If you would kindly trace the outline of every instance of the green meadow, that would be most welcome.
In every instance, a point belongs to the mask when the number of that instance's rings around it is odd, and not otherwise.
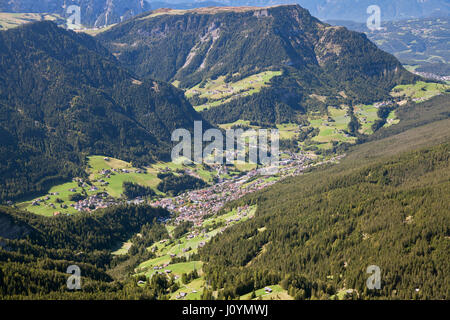
[[[179,294],[183,292],[187,295],[182,299],[187,300],[200,300],[202,295],[203,289],[205,283],[203,277],[198,278],[192,281],[187,284],[182,284],[181,281],[179,282],[180,286],[180,289],[175,292],[171,295],[171,299],[176,299],[176,298]]]
[[[396,111],[394,110],[390,112],[386,120],[386,125],[385,123],[384,127],[388,127],[399,123],[401,121],[397,118]]]
[[[391,94],[394,97],[407,97],[412,99],[416,102],[421,102],[432,98],[432,97],[436,96],[445,92],[449,92],[450,89],[450,85],[430,82],[419,81],[414,84],[396,86],[392,91]]]
[[[279,132],[280,139],[291,139],[295,137],[298,133],[299,128],[298,124],[293,123],[289,123],[287,124],[278,124],[276,125]]]
[[[221,76],[214,80],[210,79],[204,84],[199,84],[185,91],[185,97],[190,98],[197,96],[200,98],[207,98],[209,102],[194,107],[196,111],[201,111],[206,110],[212,107],[216,107],[228,102],[235,97],[242,96],[249,96],[259,92],[263,87],[267,87],[270,81],[273,77],[281,75],[282,71],[265,71],[234,82],[225,82],[225,76]]]
[[[377,111],[378,113],[378,108],[377,108],[373,105],[358,105],[354,107],[354,113],[358,120],[361,126],[359,130],[360,133],[363,134],[369,135],[373,133],[372,126],[378,118]]]
[[[60,21],[66,20],[60,16],[56,14],[34,13],[12,13],[0,12],[0,30],[5,30],[9,29],[14,28],[20,25],[32,22],[48,20],[46,21]]]
[[[328,115],[321,116],[317,116],[311,115],[308,119],[311,127],[319,129],[318,135],[311,138],[312,142],[317,142],[316,146],[323,149],[328,149],[332,147],[332,141],[340,142],[344,142],[355,143],[356,138],[345,135],[347,134],[343,131],[348,129],[348,125],[350,121],[350,117],[347,115],[348,111],[348,107],[344,106],[340,108],[332,107],[328,107]]]
[[[132,244],[132,242],[128,241],[126,242],[124,242],[120,248],[113,252],[111,253],[114,255],[122,255],[127,254],[127,253],[130,248]]]
[[[180,289],[171,296],[172,300],[176,298],[180,292],[184,292],[188,294],[184,299],[192,300],[199,299],[202,293],[205,284],[202,275],[202,270],[203,262],[199,261],[188,261],[191,255],[197,252],[198,248],[202,242],[206,243],[213,237],[219,233],[222,229],[247,220],[253,217],[256,211],[256,205],[239,212],[236,208],[222,215],[214,216],[204,220],[201,226],[193,227],[191,231],[178,239],[166,239],[156,243],[146,249],[155,252],[156,257],[143,262],[136,267],[135,271],[136,275],[145,275],[148,279],[157,272],[162,272],[167,274],[165,270],[170,270],[169,274],[177,277]],[[182,274],[192,272],[195,268],[201,278],[196,279],[188,284],[183,284],[180,279]],[[188,262],[170,263],[172,256],[181,257],[186,257]],[[174,225],[167,225],[166,227],[170,235],[173,233]],[[189,239],[189,235],[194,233],[195,237]],[[125,253],[123,246],[119,251]],[[155,267],[163,267],[160,269],[155,269]]]
[[[86,192],[89,197],[100,192],[106,192],[111,196],[115,198],[121,198],[123,191],[123,182],[132,182],[152,188],[159,195],[164,196],[166,195],[155,189],[161,180],[157,176],[158,172],[167,171],[176,172],[176,170],[190,170],[192,174],[197,176],[210,184],[218,172],[214,169],[206,169],[201,165],[188,165],[172,163],[159,162],[149,167],[141,169],[134,167],[128,162],[113,158],[96,155],[88,157],[88,163],[86,171],[89,177],[90,186],[80,187],[76,181],[72,181],[54,186],[44,195],[18,203],[18,207],[40,215],[51,216],[56,212],[72,214],[78,212],[69,205],[75,203],[69,200],[70,194]],[[49,199],[42,202],[37,207],[31,204],[38,199],[44,199],[49,196]],[[111,174],[109,178],[101,173],[104,170],[111,170]],[[99,189],[95,191],[90,190],[91,186],[95,186]],[[107,184],[99,181],[100,180],[107,182]],[[57,198],[61,203],[56,203]],[[57,193],[57,195],[50,195],[53,193]],[[67,206],[67,208],[62,208],[62,206]],[[118,172],[113,171],[115,168]],[[76,191],[68,191],[73,189]],[[55,205],[52,208],[51,204]]]
[[[289,296],[286,290],[282,289],[280,285],[271,285],[266,288],[270,288],[273,292],[266,292],[265,289],[266,287],[262,288],[255,290],[255,298],[252,299],[252,293],[249,293],[244,295],[240,297],[240,300],[258,300],[256,299],[269,300],[273,299],[276,300],[292,300],[292,297]]]

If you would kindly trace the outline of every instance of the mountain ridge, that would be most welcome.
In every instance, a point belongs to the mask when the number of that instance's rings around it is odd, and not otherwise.
[[[416,77],[405,70],[395,57],[380,50],[362,34],[326,24],[311,16],[308,11],[297,5],[278,5],[271,7],[217,7],[186,10],[161,9],[143,14],[101,33],[97,37],[122,63],[142,77],[151,77],[171,82],[177,81],[180,88],[191,88],[199,84],[203,85],[209,80],[224,76],[225,82],[236,81],[267,70],[282,71],[284,75],[272,79],[271,85],[250,97],[235,99],[230,103],[209,109],[202,114],[213,123],[233,122],[239,119],[270,122],[292,121],[296,114],[312,110],[326,110],[325,105],[310,98],[312,94],[329,96],[330,104],[351,103],[371,103],[387,98],[389,90],[397,84],[415,81]],[[246,110],[244,104],[253,111]]]
[[[368,7],[372,5],[378,5],[381,10],[382,20],[386,21],[437,16],[445,16],[449,14],[450,10],[450,6],[447,1],[443,0],[347,0],[217,0],[221,5],[236,6],[264,6],[280,4],[298,4],[310,11],[312,15],[324,20],[331,19],[349,20],[361,22],[365,22],[369,16],[366,11]],[[167,3],[167,7],[182,8],[186,8],[186,4],[201,3],[194,0],[162,0]],[[157,6],[163,6],[161,3]]]

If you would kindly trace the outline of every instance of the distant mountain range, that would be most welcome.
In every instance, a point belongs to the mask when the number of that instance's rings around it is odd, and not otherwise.
[[[225,82],[235,82],[265,71],[277,71],[283,74],[272,79],[270,83],[259,91],[255,89],[252,95],[238,95],[233,99],[224,102],[216,101],[215,106],[202,113],[206,118],[215,123],[227,123],[241,119],[260,122],[277,123],[297,121],[297,116],[307,111],[326,112],[327,105],[334,105],[358,103],[370,103],[387,98],[390,91],[396,84],[414,81],[414,76],[405,70],[395,57],[380,50],[362,34],[350,31],[342,27],[334,27],[323,23],[310,15],[308,11],[296,5],[265,8],[246,7],[228,8],[204,8],[187,11],[167,10],[162,9],[141,15],[102,33],[96,37],[128,68],[144,79],[148,77],[175,83],[180,87],[186,89],[205,85],[208,81],[223,77]]]
[[[344,26],[351,30],[361,32],[365,32],[369,39],[375,43],[383,50],[393,54],[404,64],[410,65],[415,71],[420,72],[432,73],[438,76],[450,76],[450,52],[449,48],[450,34],[450,17],[442,17],[440,18],[427,18],[385,22],[381,26],[381,30],[372,31],[368,30],[366,24],[347,21],[327,21],[331,24]]]
[[[323,20],[347,20],[359,22],[365,22],[369,16],[366,11],[370,5],[379,5],[381,10],[381,17],[383,21],[439,16],[448,16],[450,12],[450,3],[446,0],[38,0],[0,0],[0,12],[33,13],[45,13],[58,14],[64,17],[68,17],[67,8],[71,5],[78,5],[81,9],[81,21],[83,25],[90,27],[99,27],[124,21],[143,12],[160,8],[187,9],[216,6],[266,6],[282,4],[298,4],[310,11],[312,15]]]
[[[80,7],[80,15],[82,25],[90,27],[100,27],[120,22],[128,19],[143,12],[150,10],[150,4],[143,0],[41,0],[37,1],[33,0],[0,0],[0,12],[33,13],[48,13],[57,14],[63,17],[69,17],[73,12],[67,13],[69,6],[76,5]]]
[[[227,6],[227,4],[222,2],[216,1],[211,1],[207,0],[203,1],[194,1],[188,2],[190,1],[182,2],[175,2],[173,3],[171,2],[147,0],[150,6],[151,10],[153,10],[162,8],[179,9],[191,9],[205,7],[212,7]]]

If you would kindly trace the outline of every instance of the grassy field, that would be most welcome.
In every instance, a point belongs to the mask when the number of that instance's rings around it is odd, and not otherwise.
[[[178,239],[169,240],[162,243],[156,243],[147,249],[151,251],[156,248],[157,257],[146,261],[140,264],[136,269],[136,271],[141,273],[149,270],[158,265],[166,263],[170,261],[171,255],[175,255],[179,257],[187,257],[196,252],[201,242],[207,242],[220,231],[221,228],[226,225],[232,225],[238,222],[244,221],[254,216],[257,207],[250,208],[245,216],[238,212],[235,209],[226,214],[209,218],[204,221],[201,227],[193,228],[197,230],[197,234],[194,238],[189,239],[187,234]],[[203,229],[210,230],[204,234],[202,233],[198,232]],[[216,225],[220,225],[222,227],[211,228]],[[169,234],[173,229],[168,227]],[[240,221],[236,221],[239,217]],[[186,250],[190,248],[187,252]]]
[[[431,99],[433,97],[441,94],[445,92],[450,92],[450,85],[446,84],[433,83],[429,82],[418,81],[417,83],[413,84],[396,86],[392,91],[391,94],[394,97],[403,97],[403,96],[411,98],[414,102],[420,102]]]
[[[151,12],[150,14],[143,17],[138,20],[144,20],[151,19],[151,18],[163,15],[182,15],[188,12],[187,10],[171,9],[159,9]]]
[[[76,182],[69,182],[63,184],[52,187],[49,191],[47,195],[28,201],[16,204],[20,209],[25,209],[33,213],[42,215],[47,216],[52,216],[56,212],[66,212],[72,214],[77,212],[75,209],[69,206],[67,209],[62,209],[60,205],[70,205],[69,196],[74,193],[69,191],[69,189],[76,188],[76,190],[80,190]],[[39,199],[44,199],[47,197],[49,198],[37,206],[33,206],[32,202]],[[64,202],[59,205],[56,201],[56,199],[60,199]],[[56,195],[51,195],[52,193],[56,193]],[[51,204],[55,205],[54,209]],[[88,195],[91,192],[87,191]]]
[[[169,264],[170,261],[171,260],[167,261],[164,260],[161,264],[168,264],[167,266],[159,270],[155,270],[151,269],[144,273],[146,277],[150,278],[153,275],[158,272],[162,272],[167,274],[166,271],[171,273],[168,274],[178,277],[177,278],[181,278],[182,273],[189,273],[195,270],[200,274],[201,274],[201,269],[203,265],[204,264],[200,261],[192,261],[179,263]]]
[[[260,127],[261,126],[251,125],[250,126],[250,121],[244,120],[237,120],[237,121],[230,123],[219,124],[218,126],[223,129],[225,130],[230,129],[234,126],[239,126],[248,127],[254,129],[259,129]]]
[[[112,24],[105,27],[99,28],[88,28],[77,31],[77,32],[81,32],[86,33],[92,36],[95,36],[110,29],[116,25],[117,24]]]
[[[267,288],[271,288],[272,292],[266,292],[265,289],[266,287],[261,289],[255,290],[255,294],[256,298],[251,299],[252,293],[249,293],[244,295],[240,297],[240,300],[260,300],[258,299],[267,300],[290,300],[294,299],[290,296],[289,296],[286,290],[282,289],[280,285],[269,285],[271,286],[267,286]]]
[[[57,22],[58,24],[65,23],[66,20],[62,17],[56,14],[34,13],[10,13],[0,12],[0,30],[5,30],[9,29],[14,28],[20,25],[32,22],[40,21],[44,21],[44,20]]]
[[[153,188],[156,192],[156,187],[161,180],[157,176],[158,170],[152,167],[146,168],[146,173],[137,173],[139,169],[131,166],[130,163],[116,159],[110,158],[106,161],[103,156],[91,156],[89,159],[89,164],[88,171],[90,180],[93,181],[103,179],[110,184],[104,188],[112,197],[120,197],[123,191],[122,186],[123,182],[129,181]],[[126,170],[129,172],[120,172],[113,175],[108,179],[104,177],[100,172],[105,169],[112,170],[112,169],[121,170]]]
[[[86,171],[89,177],[88,181],[90,185],[80,187],[78,181],[73,181],[57,185],[51,188],[48,193],[16,204],[19,208],[27,210],[33,213],[48,216],[53,216],[55,212],[73,214],[79,212],[69,205],[74,204],[69,198],[72,194],[85,192],[89,196],[95,195],[100,192],[106,192],[111,196],[115,198],[122,198],[123,188],[123,182],[131,182],[150,187],[160,196],[166,196],[165,194],[156,189],[161,180],[157,177],[158,172],[169,171],[176,174],[176,170],[184,170],[208,183],[212,183],[213,178],[217,176],[218,168],[214,167],[209,168],[199,164],[186,165],[181,163],[167,162],[158,162],[149,167],[139,169],[133,166],[128,162],[113,158],[107,158],[98,155],[88,157],[88,163]],[[221,178],[228,178],[241,172],[250,170],[256,168],[255,164],[236,162],[234,166],[228,168],[228,173],[221,173]],[[111,174],[109,176],[102,174],[102,170],[110,170]],[[31,204],[39,199],[43,201],[37,206]],[[97,187],[97,190],[91,190],[91,186]],[[59,203],[55,202],[58,198]],[[64,209],[62,206],[68,206]]]
[[[278,130],[279,130],[280,139],[290,139],[295,137],[298,133],[299,128],[298,124],[293,123],[290,123],[286,124],[278,124],[276,125]]]
[[[405,69],[411,72],[413,72],[419,67],[421,66],[419,65],[404,65]]]
[[[377,115],[378,108],[377,108],[373,105],[358,105],[354,107],[354,113],[358,120],[361,125],[359,131],[362,135],[363,134],[369,135],[373,133],[372,126],[377,119],[379,119]]]
[[[124,242],[120,248],[115,251],[112,252],[113,255],[123,255],[127,253],[130,248],[132,244],[132,242],[128,241],[126,242]]]
[[[348,135],[344,131],[348,130],[348,126],[350,119],[347,106],[342,106],[339,108],[329,106],[328,109],[328,115],[317,115],[311,114],[306,117],[310,123],[310,127],[319,129],[319,134],[315,136],[311,139],[312,145],[320,149],[330,149],[332,146],[332,142],[343,143],[356,143],[356,138]],[[391,95],[395,97],[405,98],[399,104],[399,109],[405,104],[408,98],[418,103],[431,99],[450,90],[450,86],[444,84],[420,82],[420,81],[415,84],[397,86],[392,90]],[[379,119],[377,113],[378,109],[374,104],[369,105],[356,105],[354,108],[354,113],[360,124],[359,133],[367,135],[373,134],[372,125]],[[385,127],[387,127],[398,124],[400,121],[395,110],[387,116]],[[294,132],[286,132],[286,137],[295,136]],[[300,143],[301,148],[305,146],[305,143]],[[282,134],[282,129],[279,134]]]
[[[312,141],[318,143],[316,146],[320,148],[327,149],[331,148],[332,146],[331,142],[335,141],[338,142],[346,142],[353,143],[356,139],[347,135],[344,131],[348,129],[348,124],[350,121],[350,117],[347,115],[348,111],[348,107],[343,107],[339,108],[333,107],[328,107],[328,115],[318,116],[311,115],[308,119],[310,123],[311,127],[316,128],[320,130],[318,135],[312,138]]]
[[[298,143],[302,150],[307,146],[322,149],[332,149],[333,143],[355,143],[357,138],[351,136],[346,133],[350,119],[348,115],[349,107],[344,105],[340,107],[328,106],[328,115],[309,114],[305,117],[310,123],[309,127],[318,129],[319,133],[310,140],[307,145],[303,142]],[[408,98],[418,102],[428,100],[449,90],[450,86],[443,84],[423,82],[420,81],[415,84],[397,86],[392,90],[391,95],[395,97],[405,98],[399,104],[399,109],[406,103]],[[360,124],[359,133],[369,135],[373,134],[372,125],[379,119],[377,113],[378,109],[374,104],[369,105],[356,105],[354,108],[354,113]],[[281,139],[287,139],[294,138],[298,135],[299,129],[298,124],[277,124]],[[219,125],[223,129],[229,129],[235,125],[242,125],[254,129],[261,128],[257,126],[251,126],[249,121],[241,120],[237,120],[236,122],[223,124]],[[388,127],[400,123],[395,111],[392,111],[387,118],[384,127]],[[312,97],[322,101],[325,97],[315,95],[311,95]]]
[[[175,292],[171,295],[171,299],[176,299],[176,297],[180,295],[179,294],[183,292],[187,294],[183,299],[186,300],[200,300],[203,290],[204,284],[204,280],[201,276],[200,278],[194,280],[187,284],[182,284],[180,281],[180,289]]]
[[[396,111],[394,110],[390,112],[386,120],[386,125],[385,123],[384,127],[388,127],[399,123],[401,121],[397,118]]]
[[[151,187],[156,193],[164,196],[165,195],[156,189],[157,186],[161,180],[157,176],[158,172],[168,170],[174,173],[177,169],[184,170],[190,170],[192,174],[197,176],[209,183],[218,172],[214,169],[208,170],[200,165],[187,166],[182,164],[160,162],[148,167],[144,170],[134,167],[129,163],[121,160],[97,155],[88,157],[88,165],[86,171],[89,176],[89,183],[99,190],[90,190],[91,186],[80,187],[78,182],[74,181],[65,183],[52,187],[47,194],[17,204],[18,207],[40,215],[51,216],[56,212],[67,213],[71,214],[79,212],[71,207],[72,202],[68,199],[72,194],[86,192],[88,196],[94,195],[100,192],[107,192],[111,197],[120,198],[123,192],[123,182],[133,182],[145,186]],[[48,197],[48,199],[42,202],[37,207],[31,204],[38,199],[42,200]],[[102,174],[102,170],[111,170],[111,175],[108,177]],[[108,183],[107,185],[98,180],[102,180]],[[62,208],[62,206],[67,206],[67,208]],[[60,203],[55,202],[58,199]],[[117,172],[112,171],[117,169]]]
[[[243,12],[251,10],[255,10],[251,7],[200,7],[202,8],[186,9],[174,9],[162,8],[151,11],[149,14],[139,19],[144,20],[163,15],[182,15],[188,13],[193,12],[201,14],[214,14],[222,12]]]
[[[235,82],[225,82],[225,76],[221,76],[214,80],[209,80],[203,85],[199,84],[185,91],[186,98],[190,98],[195,95],[201,98],[207,98],[209,102],[194,107],[196,111],[200,111],[215,107],[228,102],[235,97],[244,96],[249,96],[259,92],[264,87],[268,86],[268,84],[273,77],[281,75],[282,71],[265,71],[245,78]]]
[[[148,279],[157,272],[161,272],[166,273],[166,270],[170,270],[170,274],[177,277],[180,288],[178,291],[172,294],[171,298],[174,299],[178,296],[180,292],[184,292],[188,295],[183,299],[194,300],[200,298],[205,284],[202,275],[202,270],[203,262],[199,261],[190,261],[170,264],[172,256],[183,257],[189,258],[193,253],[196,253],[202,242],[206,243],[214,236],[218,234],[222,229],[247,220],[253,217],[256,211],[256,205],[240,211],[235,209],[223,215],[211,217],[203,221],[202,225],[198,227],[194,227],[190,232],[177,239],[167,239],[154,244],[147,250],[154,251],[157,257],[143,262],[135,269],[136,275],[145,275]],[[188,284],[183,284],[180,279],[182,274],[191,272],[195,269],[201,277]],[[173,225],[166,225],[168,231],[171,235],[174,228]],[[123,247],[116,252],[120,252],[124,253]],[[201,230],[208,231],[202,234]],[[193,237],[188,235],[196,235]]]

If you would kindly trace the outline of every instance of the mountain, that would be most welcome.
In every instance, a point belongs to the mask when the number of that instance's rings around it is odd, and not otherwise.
[[[450,3],[446,0],[215,0],[223,5],[234,6],[267,6],[283,4],[297,4],[309,10],[312,15],[324,20],[338,19],[339,20],[348,20],[360,22],[365,22],[369,16],[366,11],[369,6],[377,4],[380,8],[383,21],[415,18],[432,17],[444,17],[450,15]],[[179,3],[189,3],[200,4],[203,2],[195,0],[166,0],[165,2],[169,3],[171,7]]]
[[[404,64],[410,65],[415,68],[415,71],[431,73],[441,76],[450,76],[450,53],[448,49],[448,43],[450,39],[450,17],[441,17],[437,18],[426,18],[384,22],[381,24],[382,30],[369,31],[365,23],[357,23],[349,21],[327,21],[333,25],[341,25],[358,32],[365,32],[369,39],[378,45],[380,49],[393,54]]]
[[[369,103],[386,99],[390,90],[397,84],[415,81],[415,77],[404,69],[394,57],[380,50],[362,34],[326,24],[311,16],[308,11],[296,5],[263,8],[249,7],[222,7],[181,10],[160,9],[143,14],[101,33],[97,37],[125,66],[143,78],[149,77],[171,82],[182,88],[190,90],[192,103],[198,106],[208,103],[203,114],[210,121],[216,123],[228,123],[240,119],[262,122],[298,122],[298,116],[308,111],[326,112],[326,105]],[[222,92],[203,89],[215,81],[225,87]]]
[[[34,192],[43,192],[51,183],[82,173],[86,155],[107,155],[134,162],[138,165],[169,157],[171,132],[177,128],[192,129],[194,119],[202,119],[185,99],[181,91],[165,83],[151,80],[141,81],[119,65],[114,57],[92,37],[59,28],[53,22],[39,22],[0,32],[0,113],[0,200],[8,200]]]
[[[80,7],[81,21],[81,25],[92,27],[101,27],[123,21],[150,9],[149,3],[143,0],[42,0],[38,1],[30,0],[0,0],[0,12],[29,13],[49,13],[58,14],[63,17],[68,17],[73,14],[66,11],[72,5],[76,5]]]

